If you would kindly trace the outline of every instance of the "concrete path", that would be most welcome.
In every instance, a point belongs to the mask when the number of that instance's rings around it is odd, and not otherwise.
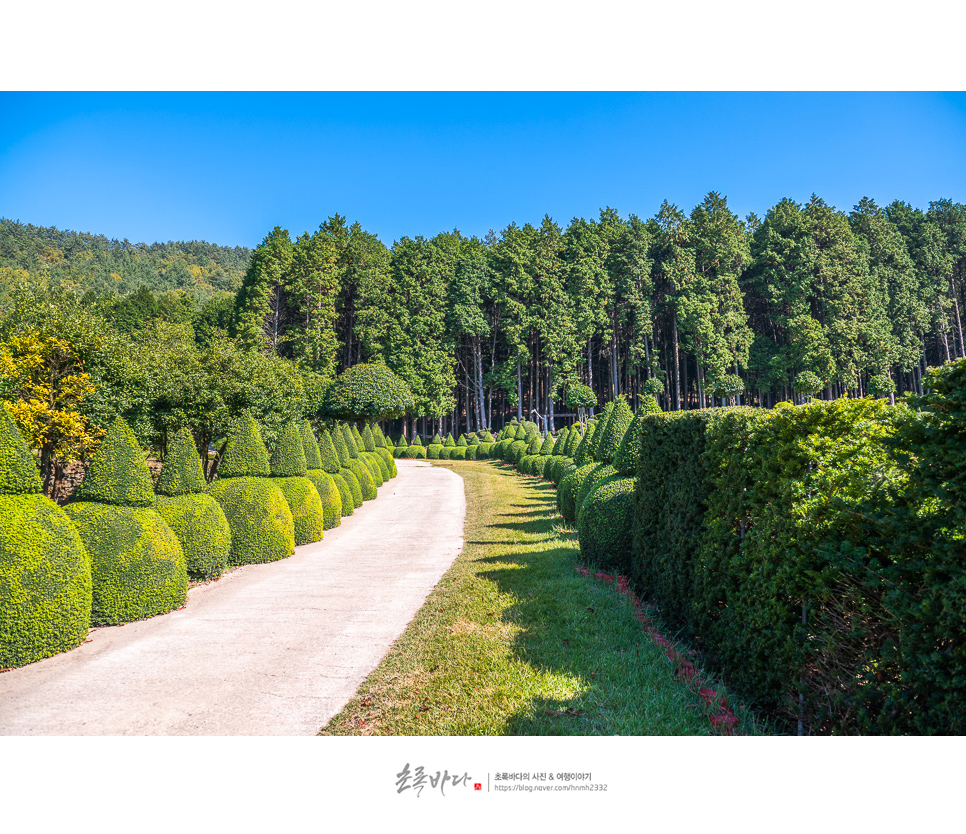
[[[317,543],[297,548],[294,556],[276,563],[241,567],[218,582],[190,589],[185,609],[143,621],[93,631],[91,641],[69,652],[0,675],[0,735],[244,735],[285,736],[314,735],[341,709],[398,638],[462,548],[465,501],[462,479],[450,470],[415,460],[397,460],[398,476],[380,488],[378,498],[363,505]]]

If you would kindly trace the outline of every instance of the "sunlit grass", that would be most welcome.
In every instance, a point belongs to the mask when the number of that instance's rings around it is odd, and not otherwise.
[[[495,462],[436,461],[464,477],[467,501],[464,549],[400,639],[343,710],[321,732],[328,735],[709,735],[711,726],[695,695],[675,679],[671,663],[644,633],[631,608],[610,586],[576,574],[580,559],[575,533],[562,528],[552,484],[521,476]]]

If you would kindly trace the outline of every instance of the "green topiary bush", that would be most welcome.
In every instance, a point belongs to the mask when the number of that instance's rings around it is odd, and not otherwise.
[[[441,458],[441,453],[444,448],[441,444],[431,443],[427,448],[427,458],[430,459],[436,460]]]
[[[580,423],[576,423],[571,427],[567,442],[562,453],[569,458],[573,459],[579,444],[583,437],[584,428]]]
[[[437,445],[441,446],[445,444],[439,433],[437,432],[433,437],[429,445]]]
[[[595,565],[621,575],[629,575],[631,566],[632,534],[632,520],[634,509],[634,489],[635,479],[617,475],[605,479],[585,499],[580,512],[577,526],[581,555]]]
[[[477,451],[479,447],[479,443],[470,443],[467,447],[465,455],[465,460],[477,460]]]
[[[570,457],[560,456],[559,460],[553,465],[551,472],[551,479],[555,485],[559,486],[565,476],[576,470],[576,465]]]
[[[355,508],[361,507],[365,499],[362,486],[358,476],[350,465],[352,458],[345,439],[345,433],[337,426],[332,430],[331,438],[340,463],[339,473],[346,483],[351,493],[352,503]]]
[[[593,439],[598,423],[591,419],[588,423],[585,431],[575,449],[572,457],[574,461],[578,466],[582,466],[593,459],[590,453],[592,446]]]
[[[313,484],[319,494],[323,509],[323,530],[328,530],[340,525],[342,516],[342,499],[338,487],[330,474],[322,468],[322,457],[320,448],[308,420],[304,420],[300,427],[301,440],[306,460],[306,476]],[[332,454],[336,455],[333,448]]]
[[[90,624],[92,601],[92,585],[90,561],[78,532],[62,508],[42,494],[42,483],[30,452],[6,406],[0,406],[0,668],[18,667],[75,647],[85,640]]]
[[[456,446],[456,447],[450,449],[450,460],[466,460],[466,455],[467,447]]]
[[[576,509],[576,518],[579,524],[581,510],[584,503],[591,492],[601,483],[608,478],[617,474],[615,469],[610,464],[599,463],[583,481],[580,485],[577,492],[575,505]]]
[[[178,539],[154,507],[155,498],[145,457],[132,431],[119,417],[110,429],[92,460],[89,470],[77,493],[79,500],[65,507],[65,511],[76,526],[91,560],[92,592],[91,621],[96,624],[117,624],[154,616],[181,606],[185,602],[188,582],[186,558]]]
[[[338,453],[328,430],[323,430],[319,436],[319,447],[322,469],[326,474],[330,475],[339,495],[342,517],[353,515],[356,504],[349,484],[342,474],[342,469]],[[359,499],[361,503],[361,490]]]
[[[270,478],[217,478],[209,488],[209,493],[222,507],[231,529],[232,545],[229,561],[231,565],[239,565],[271,562],[291,556],[295,547],[295,528],[293,516],[285,496],[276,484]]]
[[[457,440],[456,445],[458,447],[464,447],[469,446],[465,435],[461,435],[459,439]]]
[[[393,456],[387,448],[377,447],[376,453],[385,464],[389,480],[397,476],[397,469],[394,461]]]
[[[155,488],[157,494],[156,509],[178,539],[184,552],[189,577],[207,580],[220,577],[227,566],[231,547],[231,534],[227,520],[220,506],[206,491],[208,485],[204,478],[201,462],[191,433],[186,427],[177,432],[169,446],[168,453]]]
[[[217,475],[221,478],[246,477],[268,477],[270,470],[268,457],[256,421],[247,411],[238,421],[231,434],[223,456],[217,468]]]
[[[229,437],[224,457],[218,471],[218,478],[208,487],[208,493],[220,504],[231,529],[232,543],[229,564],[238,565],[269,562],[290,556],[295,550],[295,522],[285,496],[273,478],[266,477],[270,474],[267,456],[257,427],[251,417],[246,415]],[[253,475],[260,472],[264,472],[263,476]]]
[[[607,421],[600,441],[597,445],[596,454],[597,459],[604,463],[613,464],[617,452],[627,430],[635,418],[623,394],[614,401],[611,413]]]
[[[301,433],[294,422],[290,422],[283,428],[270,459],[271,478],[285,497],[293,517],[295,545],[305,545],[323,539],[324,521],[324,510],[321,498],[312,481],[306,477],[307,467]]]
[[[369,425],[366,424],[360,434],[364,451],[371,453],[375,451],[376,446],[374,437]]]
[[[599,464],[593,462],[577,468],[562,480],[557,491],[557,500],[558,508],[566,523],[572,526],[576,524],[578,507],[577,498],[578,492],[584,481]]]
[[[385,480],[383,473],[378,461],[373,453],[363,452],[360,453],[360,459],[369,471],[372,478],[377,489],[382,486]]]

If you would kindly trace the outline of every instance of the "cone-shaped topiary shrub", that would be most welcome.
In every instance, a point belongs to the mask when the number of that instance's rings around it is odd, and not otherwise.
[[[576,468],[562,479],[557,490],[557,500],[558,508],[566,523],[572,526],[576,524],[577,516],[577,493],[585,478],[599,465],[595,461]]]
[[[634,510],[634,491],[635,479],[618,475],[605,480],[587,496],[583,504],[577,526],[581,554],[592,563],[620,574],[629,575],[631,571],[632,531],[632,521]]]
[[[476,433],[465,436],[465,438],[468,446],[476,446],[481,442],[479,438]]]
[[[506,453],[506,461],[515,466],[522,458],[526,453],[528,441],[524,440],[515,440],[510,443]]]
[[[332,437],[328,430],[323,429],[319,436],[319,448],[323,471],[330,476],[338,491],[341,504],[341,513],[343,517],[352,515],[356,506],[350,486],[342,475],[342,469],[338,453],[333,442]]]
[[[548,456],[553,453],[553,449],[556,443],[556,439],[549,433],[548,433],[539,448],[539,454]]]
[[[601,462],[598,456],[598,451],[612,413],[614,408],[614,402],[608,402],[605,406],[595,431],[589,439],[589,444],[586,452],[587,456],[587,461],[594,460]]]
[[[350,458],[357,459],[359,454],[359,447],[357,443],[356,438],[351,428],[346,424],[340,424],[338,427],[342,434],[346,449]]]
[[[372,431],[367,423],[360,434],[364,450],[364,451],[372,453],[375,451],[376,445]]]
[[[452,434],[450,432],[446,438],[443,445],[450,448],[454,447],[457,445],[453,438]]]
[[[592,447],[593,439],[598,423],[592,420],[588,422],[586,430],[572,457],[574,461],[579,467],[584,465],[593,459],[590,453]]]
[[[388,479],[394,478],[397,474],[397,469],[393,457],[388,448],[378,447],[377,446],[376,453],[384,463],[388,474]]]
[[[290,422],[283,428],[270,458],[270,475],[285,497],[293,516],[295,545],[305,545],[322,539],[324,527],[324,510],[320,495],[313,482],[306,477],[307,465],[300,431],[294,422]]]
[[[339,473],[347,484],[351,493],[354,508],[361,507],[364,500],[363,491],[357,475],[350,466],[351,456],[345,441],[345,435],[337,425],[332,431],[331,438],[339,459],[340,465]]]
[[[405,450],[409,447],[409,443],[404,435],[401,435],[393,449],[393,456],[396,458],[403,457]]]
[[[174,436],[155,488],[157,494],[156,509],[178,539],[184,552],[189,577],[200,579],[217,579],[227,567],[231,546],[231,534],[229,524],[221,507],[206,491],[208,485],[204,477],[201,461],[190,430],[183,428]]]
[[[352,428],[345,424],[341,424],[341,429],[346,449],[349,456],[346,465],[358,481],[363,501],[372,500],[377,497],[377,486],[370,470],[360,458],[360,450],[356,439],[357,431],[354,435]]]
[[[377,489],[382,486],[385,480],[382,470],[374,453],[362,451],[359,459],[366,467],[369,471],[372,478]]]
[[[551,474],[553,466],[561,456],[548,455],[550,456],[541,456],[542,460],[542,464],[539,468],[538,474],[545,480],[551,480]]]
[[[232,545],[229,563],[236,565],[270,562],[289,557],[295,550],[295,529],[294,520],[286,498],[273,479],[269,478],[270,470],[268,458],[255,421],[249,414],[244,414],[229,437],[224,457],[218,469],[218,477],[209,487],[209,493],[221,505],[231,529]]]
[[[64,508],[76,527],[91,559],[92,593],[91,622],[98,624],[117,624],[146,618],[172,610],[185,603],[188,580],[185,554],[176,536],[154,507],[155,497],[145,457],[133,432],[121,418],[117,418],[95,454],[84,480],[77,492],[77,501]]]
[[[514,440],[522,440],[526,439],[528,434],[527,430],[523,424],[519,424],[517,427],[513,436]]]
[[[320,496],[323,508],[323,530],[331,529],[341,524],[342,510],[342,500],[340,491],[332,476],[323,469],[321,451],[310,424],[308,420],[304,420],[300,427],[301,439],[306,461],[306,477],[311,480]],[[335,451],[333,447],[331,455],[335,456]]]
[[[437,431],[434,435],[429,445],[444,445],[444,442],[439,433]]]
[[[0,668],[18,667],[75,647],[85,640],[91,620],[92,588],[90,561],[78,532],[63,509],[42,494],[42,484],[30,451],[5,405],[0,407]]]
[[[562,452],[564,455],[573,459],[579,444],[583,437],[583,426],[578,422],[571,427],[567,443]]]
[[[465,435],[461,435],[457,441],[455,445],[458,447],[464,447],[468,446],[468,442]]]
[[[558,434],[551,454],[557,456],[561,456],[565,454],[564,450],[567,444],[569,438],[570,432],[569,428],[565,428]]]
[[[387,448],[389,444],[388,444],[387,440],[378,423],[372,425],[372,432],[373,438],[376,448]]]
[[[620,396],[614,401],[612,410],[596,449],[596,458],[604,463],[613,464],[616,455],[623,437],[633,420],[634,416],[624,396]]]

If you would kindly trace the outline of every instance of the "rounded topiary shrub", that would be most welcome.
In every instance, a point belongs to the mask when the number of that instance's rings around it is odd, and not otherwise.
[[[584,479],[578,488],[575,503],[576,520],[579,522],[579,515],[583,504],[586,498],[593,489],[600,483],[607,478],[617,474],[613,466],[599,462]]]
[[[368,467],[358,458],[351,458],[348,467],[358,480],[362,495],[364,501],[373,500],[377,497],[377,489],[375,481]]]
[[[204,478],[201,462],[191,432],[184,427],[174,437],[155,488],[157,494],[156,509],[178,539],[185,554],[187,570],[190,577],[205,580],[220,577],[227,566],[231,545],[231,534],[227,520],[219,504],[205,492],[207,484]]]
[[[556,463],[560,456],[550,455],[552,456],[542,456],[542,464],[538,473],[545,480],[551,480],[551,472],[555,463]]]
[[[89,557],[77,531],[62,508],[42,494],[42,484],[31,454],[6,406],[0,406],[0,668],[18,667],[76,647],[85,639],[90,625],[92,598],[92,583]]]
[[[465,460],[476,460],[477,452],[479,444],[477,443],[469,443],[465,451]]]
[[[405,451],[409,446],[408,442],[405,435],[401,435],[392,451],[393,457],[398,458],[404,457]]]
[[[441,444],[431,443],[427,448],[427,459],[437,460],[440,459],[442,450],[445,448]]]
[[[632,530],[632,521],[634,510],[634,478],[617,476],[606,479],[588,496],[583,505],[577,527],[581,554],[592,563],[620,574],[629,575],[631,570]]]
[[[591,463],[576,468],[560,482],[557,492],[557,502],[560,513],[566,522],[571,525],[575,525],[577,518],[577,493],[584,480],[599,464]]]
[[[236,565],[270,562],[292,555],[295,545],[295,523],[286,498],[274,479],[267,477],[270,473],[269,460],[254,419],[246,413],[229,436],[224,457],[218,469],[218,477],[209,487],[208,492],[220,505],[228,521],[232,536],[232,544],[229,563]]]
[[[121,418],[117,418],[95,454],[84,479],[77,491],[77,500],[64,509],[77,528],[91,561],[92,589],[91,622],[97,624],[117,624],[154,616],[180,607],[186,600],[188,578],[185,554],[176,536],[154,507],[155,496],[144,454],[131,430]]]
[[[466,452],[468,447],[463,447],[457,446],[450,449],[450,460],[466,460]]]
[[[154,508],[121,507],[92,502],[76,502],[64,508],[76,527],[91,559],[92,577],[92,623],[100,625],[122,624],[168,612],[185,604],[187,588],[187,569],[185,556],[177,537]]]
[[[576,465],[571,458],[561,456],[559,460],[553,465],[551,472],[551,479],[555,485],[559,486],[565,476],[576,470]]]
[[[276,561],[292,555],[295,547],[295,529],[293,516],[285,496],[276,484],[267,478],[219,478],[210,485],[209,492],[221,506],[228,521],[232,536],[232,547],[228,562],[233,565],[255,564]]]

